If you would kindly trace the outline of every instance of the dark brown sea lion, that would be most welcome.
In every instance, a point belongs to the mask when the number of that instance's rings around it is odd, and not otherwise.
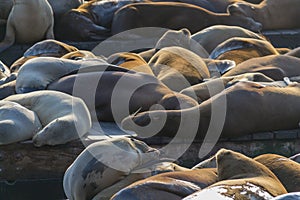
[[[231,138],[257,132],[262,132],[276,130],[285,130],[298,128],[300,107],[299,103],[300,99],[300,84],[294,84],[284,87],[279,87],[269,86],[253,82],[239,82],[200,104],[200,105],[192,108],[174,111],[151,111],[140,113],[135,116],[130,116],[123,120],[122,127],[126,130],[135,131],[139,136],[144,137],[156,135],[161,136],[174,137],[177,132],[176,137],[187,137],[194,134],[198,138],[204,138],[208,131],[213,131],[213,137],[217,139],[221,134],[221,137]],[[212,137],[208,133],[207,137]]]
[[[103,121],[115,121],[119,122],[128,115],[138,111],[148,111],[152,106],[152,109],[162,109],[153,107],[156,103],[164,107],[164,109],[178,109],[192,107],[198,105],[196,101],[189,97],[172,91],[153,76],[143,73],[114,72],[110,71],[102,72],[81,73],[64,77],[50,84],[47,88],[49,90],[56,90],[77,96],[83,99],[91,111],[93,117],[97,116],[98,120]],[[94,100],[90,98],[91,96],[96,98]],[[91,84],[95,85],[92,90]],[[88,91],[87,88],[91,88]]]
[[[195,33],[209,26],[218,24],[231,25],[238,25],[249,29],[255,31],[259,31],[261,28],[261,24],[257,23],[252,19],[248,17],[241,17],[241,13],[237,10],[238,14],[234,12],[217,14],[196,6],[190,4],[169,2],[157,2],[153,3],[140,3],[132,4],[124,6],[115,13],[112,24],[112,34],[116,34],[130,29],[142,27],[159,27],[173,29],[177,30],[183,28],[190,29],[191,33]],[[153,13],[158,13],[154,16]],[[197,21],[197,23],[193,22]]]

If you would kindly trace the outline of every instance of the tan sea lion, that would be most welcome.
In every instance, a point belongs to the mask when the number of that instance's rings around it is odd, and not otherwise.
[[[260,163],[240,153],[235,152],[230,150],[222,149],[216,154],[217,166],[217,170],[219,181],[216,183],[183,199],[185,200],[210,199],[230,200],[255,199],[270,199],[276,196],[287,193],[286,189],[284,187],[278,179],[267,167]]]
[[[6,33],[4,40],[0,44],[0,52],[5,50],[16,42],[19,43],[33,43],[46,38],[49,39],[53,39],[54,37],[53,30],[54,22],[52,9],[49,3],[45,0],[15,0],[14,5],[11,11],[7,22]]]
[[[223,59],[235,61],[236,65],[252,58],[259,57],[261,57],[269,55],[279,55],[279,54],[275,48],[274,48],[270,42],[263,40],[258,39],[248,38],[233,37],[223,42],[216,47],[211,53],[209,57],[209,58],[223,60]]]
[[[213,184],[218,181],[218,177],[215,168],[211,169],[207,169],[193,170],[177,172],[170,172],[152,176],[143,180],[138,181],[130,185],[116,193],[111,199],[114,200],[130,200],[134,199],[145,200],[154,199],[158,200],[173,199],[177,199],[179,200],[191,194],[207,187]]]
[[[36,113],[24,107],[17,103],[8,101],[3,101],[3,99],[0,103],[0,145],[8,144],[22,141],[30,139],[42,128],[42,126]]]
[[[33,142],[35,146],[50,145],[64,144],[68,142],[81,137],[88,132],[91,127],[91,121],[90,114],[86,106],[82,100],[78,98],[59,92],[55,91],[37,91],[32,93],[12,95],[4,99],[8,101],[16,102],[30,110],[34,111],[37,115],[43,127],[33,138]]]
[[[191,51],[180,47],[172,46],[174,47],[167,47],[163,48],[153,55],[149,62],[148,62],[155,76],[161,81],[174,91],[180,91],[185,88],[198,83],[203,82],[203,79],[209,78],[210,74],[208,69],[203,59]]]
[[[122,129],[134,131],[141,137],[145,137],[150,134],[152,137],[155,133],[159,136],[174,137],[177,133],[176,137],[187,137],[194,134],[198,138],[203,139],[207,132],[213,130],[214,138],[222,137],[231,138],[253,133],[280,130],[286,130],[298,128],[300,107],[299,103],[300,99],[300,84],[294,83],[285,87],[269,86],[260,83],[250,82],[240,82],[222,91],[211,98],[192,108],[180,110],[151,111],[140,113],[135,116],[129,116],[122,121]],[[217,116],[219,118],[211,118]],[[207,135],[209,138],[211,135]]]
[[[295,192],[300,191],[300,164],[283,156],[278,155],[274,154],[264,154],[253,158],[257,161],[268,167],[278,178],[284,186],[288,192]]]

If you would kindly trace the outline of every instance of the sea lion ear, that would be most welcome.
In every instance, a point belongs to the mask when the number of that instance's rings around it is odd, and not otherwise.
[[[232,4],[227,7],[227,12],[231,15],[240,15],[247,16],[247,15],[243,9],[238,5],[240,4]]]
[[[180,30],[183,34],[189,37],[191,36],[191,35],[190,31],[186,28],[184,28]]]

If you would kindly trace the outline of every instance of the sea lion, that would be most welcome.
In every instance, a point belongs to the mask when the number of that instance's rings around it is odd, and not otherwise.
[[[229,87],[241,81],[243,81],[264,82],[266,85],[266,82],[273,83],[275,84],[273,79],[270,78],[261,73],[246,73],[242,74],[233,76],[223,77],[212,79],[207,80],[206,82],[194,85],[184,89],[179,93],[184,94],[193,98],[200,104],[202,102],[207,100],[220,92],[225,88]],[[216,90],[214,89],[219,86],[219,89]]]
[[[36,43],[24,52],[23,56],[26,58],[32,56],[37,56],[42,57],[40,56],[49,57],[61,57],[68,53],[76,51],[78,51],[79,50],[75,47],[59,41],[52,39],[48,39]]]
[[[283,80],[284,77],[292,77],[299,76],[300,74],[300,68],[298,67],[300,64],[300,59],[295,57],[283,55],[270,55],[268,56],[267,56],[255,58],[250,59],[242,63],[241,63],[234,68],[223,75],[223,77],[232,76],[249,72],[258,72],[262,73],[271,78],[274,80],[278,81]]]
[[[25,94],[20,94],[12,95],[4,99],[8,101],[16,102],[30,110],[34,111],[37,115],[43,127],[33,138],[33,142],[35,146],[50,145],[64,144],[68,142],[81,137],[88,132],[91,127],[91,119],[90,114],[86,106],[82,100],[78,98],[70,96],[70,95],[55,91],[38,91]]]
[[[190,51],[181,47],[177,47],[173,46],[174,47],[166,47],[160,50],[150,59],[149,64],[155,76],[161,81],[174,91],[180,91],[185,88],[198,83],[203,82],[203,79],[211,77],[206,65],[202,58]]]
[[[276,196],[287,193],[286,189],[284,187],[278,179],[267,167],[260,163],[240,153],[224,149],[222,149],[217,152],[216,156],[217,164],[217,170],[219,181],[216,183],[183,199],[185,200],[208,199],[220,199],[224,200],[243,199],[270,199]]]
[[[155,164],[148,167],[148,168],[151,173],[140,173],[136,172],[131,174],[127,176],[123,179],[101,191],[95,196],[94,195],[93,200],[104,199],[109,199],[115,194],[132,183],[136,182],[136,181],[144,179],[150,176],[153,176],[158,174],[171,172],[182,171],[190,171],[190,169],[185,168],[170,162],[162,162]]]
[[[93,120],[97,119],[100,121],[114,121],[119,122],[124,118],[137,111],[139,112],[146,111],[150,109],[163,109],[159,106],[165,107],[163,108],[172,110],[192,107],[198,105],[196,101],[189,97],[172,91],[153,76],[143,73],[116,72],[112,71],[101,72],[81,73],[64,77],[50,84],[47,88],[49,90],[56,90],[77,96],[83,99],[91,112]],[[95,85],[91,90],[91,84]]]
[[[152,176],[143,180],[138,181],[130,185],[116,193],[111,199],[114,200],[129,200],[134,199],[145,200],[154,199],[158,200],[173,199],[179,200],[191,194],[207,187],[217,182],[218,181],[218,177],[215,169],[202,169],[198,170],[193,170],[177,172],[170,172]]]
[[[262,30],[291,29],[300,28],[299,24],[293,19],[298,19],[300,16],[299,10],[297,9],[300,5],[300,2],[297,0],[288,0],[284,1],[278,0],[264,0],[259,4],[253,4],[246,2],[240,1],[242,2],[235,3],[228,6],[228,11],[230,12],[235,11],[239,12],[243,16],[247,16],[252,18],[256,21],[262,24]],[[282,11],[289,11],[284,13],[282,17]],[[268,13],[267,15],[266,17],[266,13]]]
[[[235,37],[251,38],[256,39],[265,40],[264,37],[247,29],[237,26],[216,25],[215,25],[204,29],[192,35],[191,38],[197,42],[206,49],[206,50],[209,54],[220,44],[228,39]]]
[[[209,58],[214,59],[218,59],[220,60],[225,59],[234,61],[237,65],[249,59],[257,57],[261,57],[269,55],[279,55],[279,54],[275,48],[274,48],[270,42],[263,40],[258,39],[248,38],[233,37],[223,42],[216,47],[211,53],[209,57]]]
[[[299,58],[300,58],[300,47],[296,47],[298,48],[295,48],[285,54],[285,55],[292,56]]]
[[[1,60],[0,63],[0,80],[4,78],[5,78],[9,77],[11,73],[10,74],[10,70]]]
[[[172,2],[155,2],[153,3],[139,3],[131,4],[124,6],[117,11],[115,13],[112,24],[111,31],[113,35],[128,30],[141,27],[159,27],[173,29],[177,30],[181,28],[187,28],[191,33],[195,33],[199,31],[212,25],[220,24],[241,26],[254,31],[259,31],[261,28],[261,24],[256,22],[252,19],[248,17],[242,17],[240,12],[235,14],[235,10],[229,13],[214,13],[200,7],[189,4],[184,3]],[[153,13],[158,13],[154,16]],[[198,23],[194,23],[195,20]]]
[[[288,192],[295,192],[300,191],[300,164],[287,158],[286,157],[274,154],[264,154],[254,158],[257,161],[268,167],[278,178],[284,186]]]
[[[0,52],[4,51],[16,42],[19,43],[32,43],[36,42],[45,38],[50,39],[54,38],[53,30],[54,22],[52,9],[49,3],[45,0],[15,0],[14,5],[9,15],[6,28],[6,34],[4,40],[0,44]]]
[[[122,121],[122,129],[134,131],[141,137],[152,135],[171,137],[179,137],[179,132],[182,133],[181,137],[185,137],[196,134],[196,138],[203,139],[207,132],[213,130],[214,138],[222,137],[231,138],[241,136],[252,133],[280,130],[286,130],[298,128],[300,107],[298,103],[300,100],[300,84],[296,83],[283,87],[273,86],[268,86],[260,83],[250,82],[240,82],[226,89],[195,107],[181,110],[151,111],[140,113],[134,116],[129,116]],[[217,116],[219,118],[211,118]],[[282,102],[285,102],[283,106]]]
[[[0,135],[0,145],[8,144],[22,141],[30,139],[42,128],[42,126],[36,113],[22,106],[17,103],[2,100],[0,103],[0,130],[1,128]]]
[[[79,51],[74,51],[66,54],[61,57],[61,58],[75,60],[79,60],[89,58],[97,58],[96,54],[95,56],[91,51],[81,50],[77,50]]]
[[[144,1],[142,0],[117,0],[119,1],[112,0],[108,0],[102,1],[94,0],[85,3],[79,6],[78,8],[70,10],[62,16],[60,20],[57,25],[57,29],[56,34],[58,38],[62,40],[75,41],[81,41],[102,40],[107,38],[110,34],[110,29],[112,21],[115,11],[125,5],[132,3]]]
[[[143,142],[137,140],[124,137],[117,138],[112,138],[94,143],[90,145],[81,153],[67,170],[66,170],[63,181],[63,185],[66,196],[70,199],[83,200],[92,198],[101,191],[115,184],[128,176],[132,176],[131,178],[127,178],[127,183],[122,182],[126,186],[135,181],[151,175],[151,166],[154,164],[159,162],[160,156],[160,152],[157,150],[150,147]],[[140,171],[135,173],[134,171],[141,166]]]
[[[106,62],[101,59],[95,59],[77,60],[77,61],[66,59],[50,57],[39,57],[28,60],[24,63],[18,72],[18,75],[16,85],[16,93],[24,93],[37,90],[41,90],[45,89],[50,83],[72,72],[72,71],[87,67],[94,67],[101,71],[105,70],[110,67]]]
[[[107,58],[107,62],[111,64],[116,65],[123,67],[127,69],[133,70],[139,72],[148,73],[146,74],[154,75],[150,67],[146,61],[139,55],[135,53],[125,52],[119,52],[121,53],[116,53],[111,55]]]

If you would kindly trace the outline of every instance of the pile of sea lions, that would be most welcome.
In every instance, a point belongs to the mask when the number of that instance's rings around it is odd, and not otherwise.
[[[286,200],[299,198],[300,185],[300,164],[287,157],[275,154],[265,154],[252,158],[246,156],[240,153],[225,149],[220,149],[209,161],[210,165],[197,165],[192,168],[185,168],[170,162],[165,161],[161,151],[151,148],[144,143],[138,140],[126,138],[116,138],[103,141],[97,142],[87,147],[67,170],[65,174],[63,183],[65,192],[68,198],[77,200],[86,199],[94,199],[129,200],[136,199],[140,200],[159,199],[190,199],[194,200],[205,199],[239,199],[284,199]]]
[[[90,1],[72,0],[68,1],[40,0],[0,0],[0,9],[0,25],[6,25],[6,34],[0,45],[0,53],[15,43],[33,44],[21,57],[9,66],[4,59],[0,64],[0,146],[30,140],[37,146],[63,144],[88,137],[94,123],[104,122],[115,123],[125,132],[134,132],[137,137],[117,137],[96,142],[87,147],[67,170],[64,177],[64,189],[67,197],[74,200],[89,199],[190,199],[299,199],[300,174],[299,155],[289,158],[273,154],[267,154],[252,158],[230,150],[222,149],[213,157],[190,169],[177,165],[161,151],[150,147],[141,140],[145,138],[167,137],[171,139],[216,141],[220,138],[236,138],[254,133],[298,129],[300,120],[300,49],[277,48],[263,35],[257,32],[263,30],[290,29],[299,28],[298,17],[299,0],[265,0],[259,1],[225,0],[201,0],[147,1],[143,0],[105,1],[94,0]],[[105,40],[92,51],[84,50],[71,45],[67,41]],[[121,46],[134,46],[142,40],[138,49],[120,50]],[[135,29],[142,30],[139,34],[130,34],[130,30]],[[161,27],[158,29],[143,29],[143,27]],[[284,9],[289,10],[282,15]]]

